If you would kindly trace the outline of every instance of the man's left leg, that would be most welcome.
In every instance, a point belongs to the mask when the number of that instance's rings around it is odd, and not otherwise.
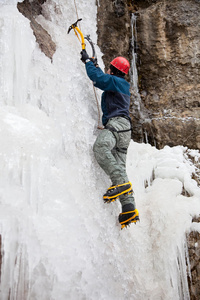
[[[101,131],[96,140],[93,147],[94,155],[97,161],[100,166],[110,178],[111,180],[113,185],[117,185],[119,181],[119,183],[123,181],[123,177],[121,177],[121,168],[118,164],[118,163],[112,153],[112,149],[115,147],[116,143],[116,139],[112,132],[107,129],[105,129]]]
[[[135,200],[133,195],[133,191],[131,188],[131,191],[120,196],[119,199],[122,206],[122,213],[120,213],[119,218],[119,223],[121,224],[121,228],[125,227],[131,223],[135,223],[140,220],[139,219],[139,213],[137,209],[136,208]],[[130,143],[131,137],[131,132],[125,132],[123,133],[119,133],[118,136],[116,146],[112,151],[113,155],[115,158],[122,171],[123,177],[125,182],[129,182],[129,181],[126,170],[126,158],[127,154],[125,150],[122,148],[126,146],[127,150]]]

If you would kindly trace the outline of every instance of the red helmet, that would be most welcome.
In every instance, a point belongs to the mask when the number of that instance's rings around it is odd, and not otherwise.
[[[127,59],[123,57],[117,57],[111,61],[110,64],[114,66],[116,68],[122,72],[126,74],[128,74],[129,68],[130,70],[130,65]]]

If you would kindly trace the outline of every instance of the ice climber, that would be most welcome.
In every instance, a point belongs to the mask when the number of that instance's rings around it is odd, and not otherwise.
[[[112,185],[103,196],[104,202],[109,203],[115,201],[118,197],[123,208],[119,216],[119,221],[122,229],[133,222],[136,223],[139,219],[139,213],[135,206],[135,201],[133,195],[132,185],[129,181],[126,171],[126,159],[127,151],[131,138],[131,123],[129,115],[130,97],[130,91],[129,93],[130,84],[125,79],[125,75],[128,73],[130,66],[129,62],[123,57],[116,57],[111,61],[109,70],[105,74],[98,66],[93,59],[88,56],[86,50],[82,50],[81,55],[82,62],[85,63],[86,70],[88,77],[93,81],[94,86],[104,91],[102,94],[101,105],[103,114],[102,117],[102,121],[104,128],[98,136],[94,144],[93,149],[96,160],[100,166],[111,179]]]

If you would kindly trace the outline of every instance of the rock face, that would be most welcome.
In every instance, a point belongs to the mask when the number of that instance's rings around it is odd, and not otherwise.
[[[200,2],[195,0],[187,1],[172,1],[152,1],[153,3],[146,7],[142,5],[144,1],[138,1],[137,24],[138,36],[137,47],[138,45],[139,65],[138,63],[140,91],[142,97],[142,101],[150,122],[150,126],[145,124],[145,120],[142,120],[142,125],[151,141],[154,140],[158,148],[160,148],[167,144],[171,146],[178,145],[188,146],[190,148],[200,149],[200,43]]]
[[[130,46],[129,44],[130,42],[130,36],[131,32],[130,27],[130,17],[126,1],[116,0],[109,1],[99,1],[100,3],[98,7],[98,11],[97,15],[98,25],[97,31],[98,39],[98,44],[104,54],[103,58],[106,70],[108,68],[111,60],[116,56],[123,56],[130,60],[129,50]]]
[[[42,14],[42,4],[47,1],[45,0],[34,0],[30,2],[27,0],[23,1],[25,2],[19,3],[18,2],[17,7],[20,12],[26,17],[30,20],[30,24],[34,34],[36,38],[36,40],[42,52],[48,57],[52,60],[54,54],[56,50],[56,46],[54,42],[52,40],[50,35],[49,34],[35,19],[38,15]]]
[[[139,89],[141,97],[139,108],[135,103],[139,101],[137,96],[135,100],[135,92],[132,96],[132,116],[134,129],[133,138],[137,142],[147,141],[158,148],[168,145],[172,146],[179,145],[187,146],[190,148],[200,149],[200,43],[200,1],[194,0],[143,1],[139,0],[133,1],[124,1],[101,1],[98,10],[98,43],[104,55],[104,61],[106,65],[112,56],[122,55],[130,59],[131,55],[130,41],[128,44],[126,39],[130,39],[130,13],[135,12],[137,19],[137,42],[136,49],[138,57],[137,63],[139,78]]]

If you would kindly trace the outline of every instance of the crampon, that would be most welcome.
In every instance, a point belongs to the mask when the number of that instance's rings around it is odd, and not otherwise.
[[[132,210],[120,213],[119,218],[119,222],[121,225],[121,229],[122,229],[130,225],[132,224],[130,223],[135,223],[139,221],[139,213],[137,209],[133,210]]]
[[[119,196],[124,195],[128,195],[133,193],[132,186],[133,185],[129,182],[126,183],[114,186],[111,186],[103,196],[103,199],[105,203],[109,203],[113,202],[119,198]]]

